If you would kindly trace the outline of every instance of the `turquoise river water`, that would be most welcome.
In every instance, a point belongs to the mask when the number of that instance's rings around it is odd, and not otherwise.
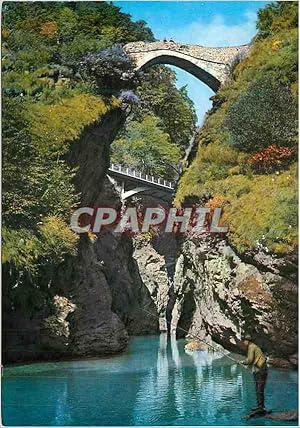
[[[102,425],[110,426],[131,425],[218,425],[222,426],[247,425],[279,425],[269,419],[257,419],[246,422],[241,419],[255,403],[255,390],[251,372],[236,365],[221,354],[203,352],[185,353],[184,348],[185,340],[172,340],[165,335],[132,338],[127,352],[111,358],[62,362],[42,363],[5,368],[2,386],[2,422],[6,425]],[[292,410],[298,407],[297,384],[297,372],[275,369],[270,369],[266,392],[266,405],[274,411]],[[294,424],[285,422],[281,425]]]

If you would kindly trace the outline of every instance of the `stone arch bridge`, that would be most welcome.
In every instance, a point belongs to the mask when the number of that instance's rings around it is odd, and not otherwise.
[[[224,84],[230,75],[231,68],[234,62],[246,56],[249,50],[249,45],[245,45],[233,47],[224,47],[220,48],[212,47],[206,47],[198,45],[190,45],[171,42],[162,42],[158,41],[153,43],[137,42],[129,43],[124,46],[124,50],[130,58],[134,60],[138,69],[144,69],[153,65],[160,64],[167,64],[176,66],[188,72],[196,77],[216,92],[222,84]]]

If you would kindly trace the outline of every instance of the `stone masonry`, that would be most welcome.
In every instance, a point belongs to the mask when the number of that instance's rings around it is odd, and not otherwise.
[[[130,43],[124,46],[124,50],[130,58],[134,60],[138,69],[143,69],[156,64],[167,64],[174,65],[185,70],[201,80],[211,88],[215,92],[219,89],[220,85],[224,84],[229,77],[232,65],[248,54],[250,46],[246,45],[231,47],[206,47],[198,45],[190,45],[171,42],[163,42],[160,41],[151,43],[139,42]]]

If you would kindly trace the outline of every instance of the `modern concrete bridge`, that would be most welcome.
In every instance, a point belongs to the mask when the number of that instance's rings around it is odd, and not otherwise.
[[[160,178],[149,175],[121,165],[111,164],[111,165],[108,171],[108,176],[117,182],[121,189],[121,198],[124,200],[140,193],[147,194],[152,197],[168,202],[172,200],[174,189],[174,183],[165,180]]]
[[[224,47],[220,48],[212,47],[206,47],[198,45],[190,45],[172,42],[163,42],[159,41],[154,43],[137,42],[129,43],[124,46],[124,50],[130,58],[134,60],[138,69],[144,69],[156,64],[167,64],[176,66],[188,72],[196,77],[207,85],[215,92],[224,84],[230,75],[231,68],[235,61],[247,55],[249,49],[249,45],[245,45],[233,47]]]

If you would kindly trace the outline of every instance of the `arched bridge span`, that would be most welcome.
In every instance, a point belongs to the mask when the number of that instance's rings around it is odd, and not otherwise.
[[[190,45],[171,42],[155,42],[151,43],[139,42],[135,42],[124,45],[124,50],[130,58],[134,60],[138,69],[144,69],[156,64],[168,64],[176,66],[188,72],[196,77],[216,92],[222,84],[224,84],[230,75],[231,68],[235,61],[247,55],[249,49],[249,45],[245,45],[233,47],[224,47],[220,48],[212,47],[206,47],[198,45]]]

